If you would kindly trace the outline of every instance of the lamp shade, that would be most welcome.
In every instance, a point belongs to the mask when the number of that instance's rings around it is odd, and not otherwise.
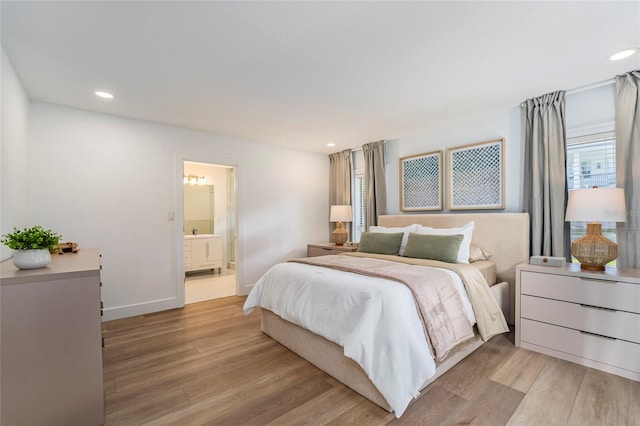
[[[352,222],[352,210],[351,205],[332,205],[330,212],[330,222]]]
[[[592,222],[626,222],[626,206],[623,188],[589,188],[587,189],[578,189],[570,191],[566,212],[565,221]]]

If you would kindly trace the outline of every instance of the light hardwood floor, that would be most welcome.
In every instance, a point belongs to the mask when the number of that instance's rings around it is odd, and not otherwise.
[[[400,419],[371,403],[260,332],[258,311],[246,317],[241,312],[244,297],[230,297],[189,305],[182,309],[103,323],[104,349],[105,410],[106,425],[232,425],[345,424],[368,425],[404,424],[555,425],[640,425],[640,383],[515,347],[509,335],[496,336],[428,387]]]

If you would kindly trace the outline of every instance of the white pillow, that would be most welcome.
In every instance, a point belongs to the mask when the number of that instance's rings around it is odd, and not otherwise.
[[[399,255],[402,256],[406,248],[408,239],[410,233],[416,232],[416,228],[420,225],[413,224],[406,227],[394,227],[372,226],[369,227],[369,232],[388,233],[397,233],[402,232],[404,233],[400,247],[399,251]]]
[[[437,235],[464,235],[458,251],[457,262],[469,264],[470,248],[473,230],[476,222],[472,221],[459,228],[433,228],[420,225],[417,225],[416,233],[420,234]]]

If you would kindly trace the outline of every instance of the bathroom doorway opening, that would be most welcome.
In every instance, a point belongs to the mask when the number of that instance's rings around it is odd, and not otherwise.
[[[233,296],[237,294],[236,256],[236,171],[234,166],[184,161],[184,220],[183,229],[185,268],[185,305],[223,297]]]

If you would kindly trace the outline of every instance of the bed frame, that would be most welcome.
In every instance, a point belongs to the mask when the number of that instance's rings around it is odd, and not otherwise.
[[[497,283],[491,289],[509,322],[513,324],[514,314],[515,266],[529,259],[529,218],[527,213],[480,213],[473,214],[384,215],[379,217],[378,225],[389,227],[402,227],[415,223],[436,228],[446,228],[462,226],[472,220],[476,222],[471,243],[493,254],[491,260],[496,264],[497,274]],[[388,411],[392,411],[388,404],[357,363],[343,355],[342,347],[283,319],[266,309],[261,309],[261,327],[263,332],[344,384]],[[464,343],[454,351],[442,362],[437,362],[436,374],[425,382],[422,389],[435,380],[484,343],[476,332],[474,338]]]

